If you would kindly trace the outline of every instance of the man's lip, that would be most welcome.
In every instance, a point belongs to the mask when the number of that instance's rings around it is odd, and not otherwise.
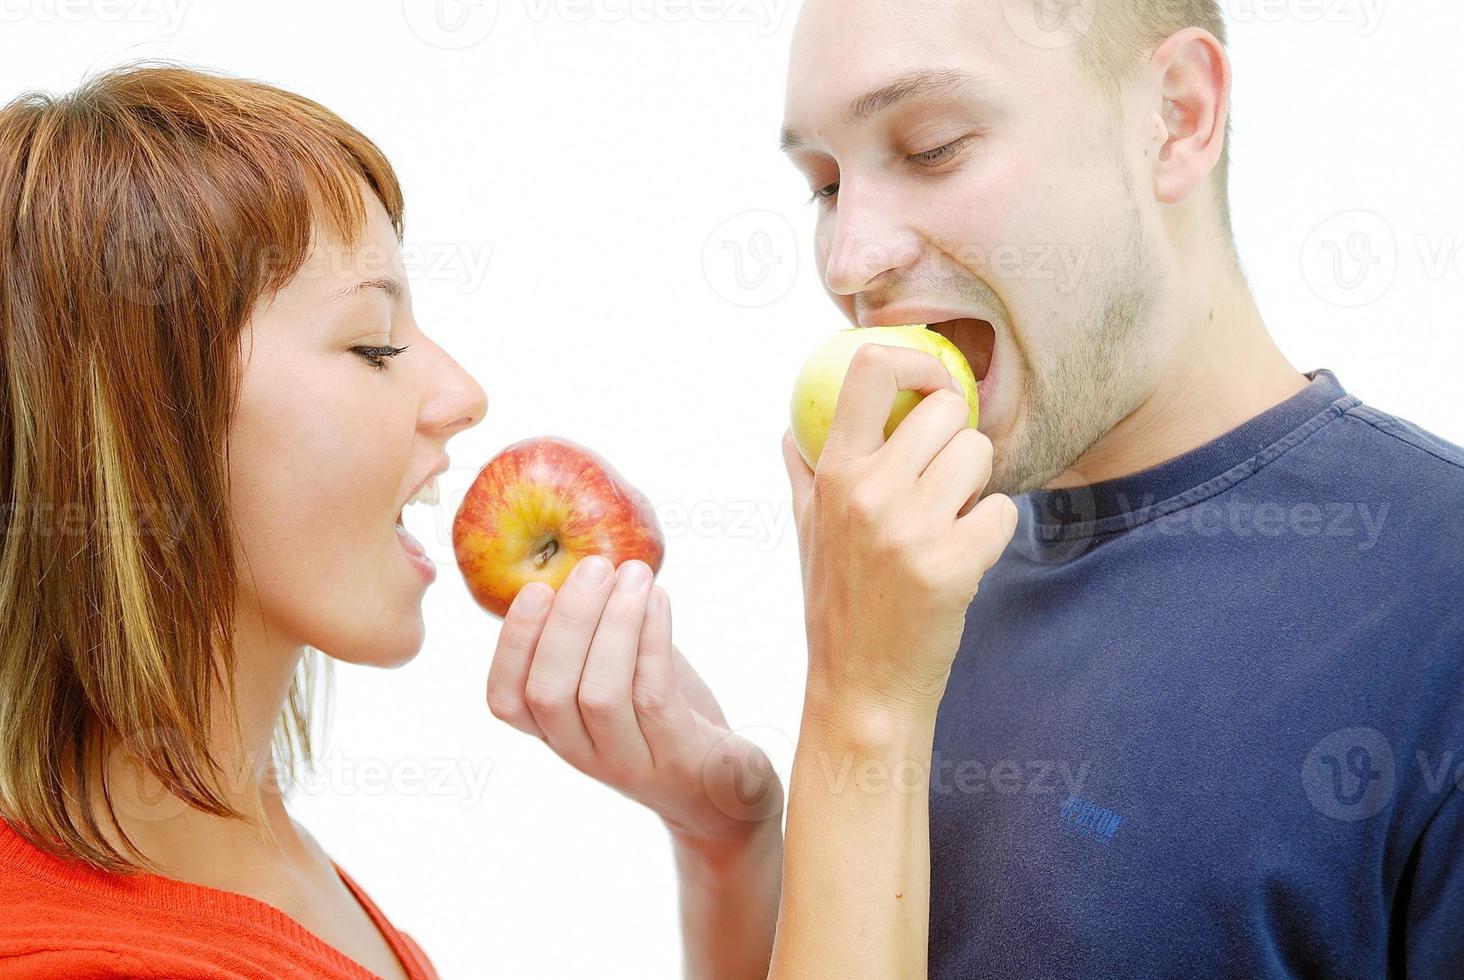
[[[952,320],[963,319],[983,320],[994,325],[995,321],[988,317],[976,313],[921,307],[889,307],[858,317],[860,327],[900,326],[909,325],[929,325]]]

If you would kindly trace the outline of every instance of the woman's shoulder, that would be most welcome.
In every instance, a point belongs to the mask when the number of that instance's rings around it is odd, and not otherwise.
[[[26,980],[30,978],[156,976],[125,942],[117,942],[116,928],[128,918],[127,910],[77,888],[52,874],[52,862],[62,860],[38,850],[0,819],[0,975],[10,980]]]
[[[276,909],[245,897],[149,875],[115,875],[40,850],[0,819],[0,976],[8,980],[35,978],[204,978],[217,979],[304,977],[363,980],[371,974],[313,936]]]

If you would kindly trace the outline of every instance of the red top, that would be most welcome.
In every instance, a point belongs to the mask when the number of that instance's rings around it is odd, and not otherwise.
[[[244,895],[146,873],[125,876],[103,871],[38,850],[0,819],[0,979],[71,977],[80,980],[109,977],[229,980],[309,977],[324,980],[365,980],[376,976],[275,907]],[[426,955],[408,935],[395,929],[362,889],[333,861],[338,875],[372,919],[413,980],[437,980],[437,975]]]

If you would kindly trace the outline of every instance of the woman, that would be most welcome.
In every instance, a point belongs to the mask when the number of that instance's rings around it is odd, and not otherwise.
[[[400,526],[402,512],[447,466],[447,441],[484,418],[484,392],[414,321],[401,253],[403,198],[389,163],[370,141],[319,104],[265,85],[163,65],[106,72],[64,99],[26,95],[0,110],[0,472],[7,518],[0,586],[0,976],[434,977],[429,959],[287,813],[277,766],[308,756],[312,656],[391,668],[412,659],[424,639],[420,601],[435,572]],[[677,857],[688,972],[711,977],[822,975],[827,964],[852,960],[873,977],[923,971],[926,851],[922,792],[855,797],[816,773],[810,752],[885,762],[930,756],[924,724],[891,738],[860,693],[843,698],[837,671],[813,677],[789,818],[790,852],[782,869],[781,788],[772,780],[750,801],[739,775],[770,770],[755,748],[730,734],[715,701],[672,644],[669,601],[643,564],[585,559],[558,593],[542,585],[523,590],[506,619],[488,680],[492,712],[544,741],[574,766],[645,804],[668,825]],[[795,472],[802,516],[813,484]],[[703,768],[713,748],[737,764]]]

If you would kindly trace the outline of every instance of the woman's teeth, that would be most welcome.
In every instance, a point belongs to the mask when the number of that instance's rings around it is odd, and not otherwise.
[[[419,503],[434,505],[438,504],[440,499],[438,483],[435,477],[416,492],[407,502],[407,506]]]
[[[435,506],[440,502],[440,495],[438,481],[434,478],[417,491],[405,504],[402,512],[397,515],[395,526],[399,528],[403,527],[405,508],[420,504]]]

